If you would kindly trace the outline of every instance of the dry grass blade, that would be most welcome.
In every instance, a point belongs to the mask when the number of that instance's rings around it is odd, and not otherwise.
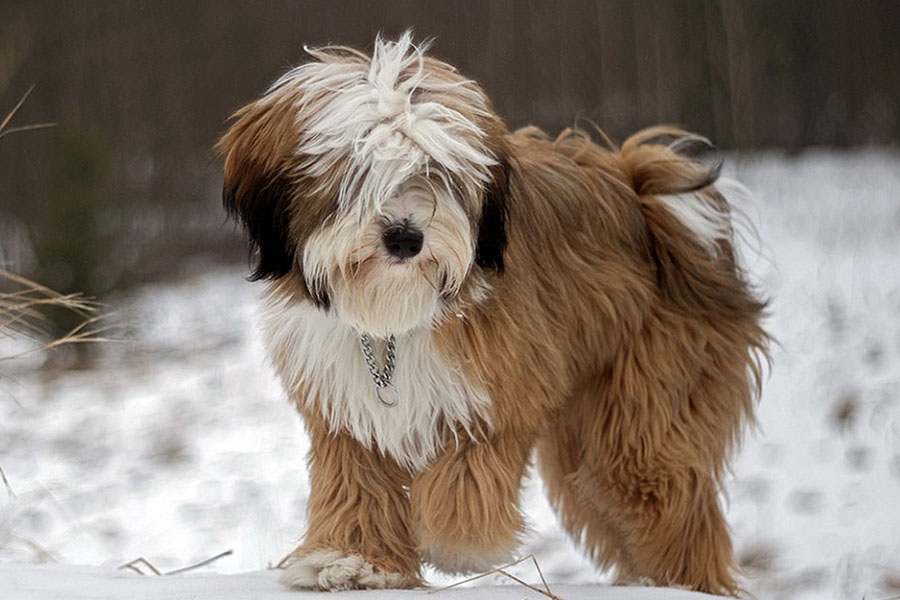
[[[19,337],[35,342],[36,346],[10,356],[0,356],[0,362],[17,359],[36,352],[67,344],[91,342],[102,342],[117,341],[104,335],[113,330],[112,326],[98,324],[104,318],[99,313],[103,305],[77,294],[62,294],[16,274],[0,269],[0,282],[6,290],[0,292],[0,335],[10,338]],[[63,336],[52,337],[47,310],[67,310],[83,319]]]
[[[233,554],[233,550],[229,549],[214,556],[188,566],[166,572],[165,575],[173,575],[193,570],[210,564],[222,558]]]
[[[216,555],[193,564],[166,572],[163,572],[156,568],[150,561],[143,557],[139,557],[119,566],[118,570],[130,570],[144,576],[148,575],[139,567],[142,565],[149,569],[155,576],[168,576],[182,573],[197,569],[210,564],[222,558],[233,554],[233,550],[229,549]]]
[[[509,578],[523,586],[554,600],[563,600],[563,599],[549,591],[549,587],[547,590],[543,590],[533,585],[528,583],[504,570],[500,569],[499,573]]]
[[[131,564],[126,564],[119,567],[117,568],[120,570],[130,570],[143,576],[146,576],[146,574],[138,568],[135,566]]]
[[[531,590],[541,594],[553,600],[563,600],[562,598],[552,593],[546,580],[543,575],[536,558],[532,553],[517,560],[485,572],[437,589],[429,590],[427,594],[433,594],[451,589],[462,585],[468,583],[479,580],[493,574],[500,574]],[[507,569],[520,564],[530,559],[533,561],[545,589],[541,589],[524,581],[508,572]]]
[[[443,587],[428,591],[428,594],[433,594],[451,589],[472,582],[482,579],[492,574],[500,572],[502,569],[506,569],[524,562],[528,557],[526,556],[510,563],[468,578]]]
[[[57,556],[50,550],[41,545],[35,541],[21,536],[12,536],[11,540],[15,541],[29,548],[33,553],[34,557],[37,561],[42,563],[55,562],[59,562]]]
[[[8,124],[24,103],[30,94],[34,89],[36,85],[32,85],[25,93],[19,101],[7,115],[0,124],[0,133],[4,130]]]
[[[8,125],[35,87],[33,84],[25,93],[19,101],[7,115],[3,119],[0,123],[0,139],[11,134],[34,130],[56,127],[57,123],[40,123],[7,128]]]
[[[0,138],[13,134],[27,131],[51,128],[56,127],[56,123],[49,122],[45,123],[40,123],[14,127],[0,131]]]
[[[532,560],[536,570],[546,590],[547,594],[553,596],[553,595],[546,580],[538,562],[534,554],[529,554]]]
[[[119,570],[123,570],[127,569],[138,573],[138,574],[146,576],[147,574],[140,569],[138,565],[143,565],[150,569],[155,575],[162,575],[162,573],[151,563],[146,559],[142,557],[138,557],[118,567]]]
[[[21,288],[13,292],[6,292],[0,293],[0,298],[10,301],[21,298],[25,299],[34,297],[66,303],[70,308],[92,313],[97,304],[89,299],[83,297],[79,294],[62,294],[31,280],[4,269],[0,268],[0,278],[4,279]]]

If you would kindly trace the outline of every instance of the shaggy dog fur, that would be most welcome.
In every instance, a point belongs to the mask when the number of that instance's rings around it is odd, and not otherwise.
[[[596,145],[584,131],[570,129],[553,138],[532,127],[509,133],[480,88],[403,36],[397,43],[377,40],[373,56],[337,46],[309,51],[313,60],[287,73],[261,98],[240,110],[216,148],[225,158],[225,205],[245,226],[258,253],[253,278],[269,280],[264,325],[270,356],[312,439],[308,529],[282,579],[289,587],[330,589],[420,586],[423,560],[449,572],[478,571],[509,560],[526,528],[518,507],[520,486],[533,449],[563,525],[600,566],[615,565],[621,580],[646,580],[715,593],[738,593],[730,537],[717,499],[724,467],[752,414],[768,337],[759,325],[764,305],[754,297],[734,256],[729,204],[716,183],[717,173],[681,153],[699,138],[668,127],[643,130],[618,147]],[[359,343],[367,333],[379,361],[391,335],[396,340],[395,407],[380,403]],[[422,234],[413,256],[398,256],[385,241],[397,227]]]

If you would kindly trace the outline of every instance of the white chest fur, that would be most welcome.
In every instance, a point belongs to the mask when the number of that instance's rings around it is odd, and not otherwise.
[[[318,397],[318,409],[334,431],[345,430],[366,447],[375,448],[392,456],[400,463],[414,469],[422,468],[439,450],[447,427],[454,431],[459,424],[468,432],[476,416],[487,421],[489,400],[486,394],[470,382],[459,365],[450,365],[434,345],[430,330],[417,330],[397,337],[395,370],[393,380],[400,399],[395,407],[387,407],[377,400],[372,379],[361,352],[358,334],[336,318],[306,303],[291,304],[275,303],[266,307],[263,314],[263,328],[268,352],[290,398],[299,403],[313,402]],[[382,353],[377,345],[375,350],[380,362]],[[308,390],[308,397],[303,397],[302,389]]]

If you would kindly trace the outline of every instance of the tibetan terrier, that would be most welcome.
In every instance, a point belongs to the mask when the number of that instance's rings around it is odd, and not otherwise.
[[[510,133],[479,86],[413,43],[408,32],[395,42],[377,40],[371,56],[343,46],[310,49],[311,60],[280,77],[262,97],[239,110],[216,147],[224,158],[224,203],[248,231],[256,255],[252,279],[268,281],[263,324],[266,348],[287,393],[304,419],[311,438],[308,526],[282,577],[287,586],[329,590],[421,586],[423,562],[452,573],[482,571],[511,559],[527,527],[519,508],[520,488],[533,450],[560,522],[600,567],[615,566],[619,577],[718,593],[738,592],[731,541],[718,499],[724,469],[745,425],[751,422],[768,337],[760,325],[764,304],[754,296],[735,257],[729,205],[717,169],[702,165],[684,152],[704,139],[673,128],[644,129],[617,147],[596,144],[579,128],[552,137],[531,126]]]

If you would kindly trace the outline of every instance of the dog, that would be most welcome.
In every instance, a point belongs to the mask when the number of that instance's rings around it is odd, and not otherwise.
[[[601,567],[615,566],[620,581],[648,581],[719,594],[739,594],[732,545],[718,499],[724,469],[746,426],[753,422],[768,338],[761,324],[765,309],[736,260],[730,204],[717,183],[718,167],[704,165],[687,151],[704,139],[669,126],[642,130],[619,146],[595,144],[587,132],[573,127],[552,138],[533,126],[510,133],[479,85],[416,45],[408,31],[395,42],[377,38],[371,55],[344,47],[306,49],[312,59],[281,76],[260,98],[237,111],[216,147],[224,162],[224,205],[248,232],[255,262],[250,279],[267,281],[262,323],[269,357],[311,436],[308,529],[281,577],[288,587],[330,590],[420,587],[424,562],[449,573],[481,572],[511,559],[527,528],[517,503],[533,450],[552,503],[567,531]]]

